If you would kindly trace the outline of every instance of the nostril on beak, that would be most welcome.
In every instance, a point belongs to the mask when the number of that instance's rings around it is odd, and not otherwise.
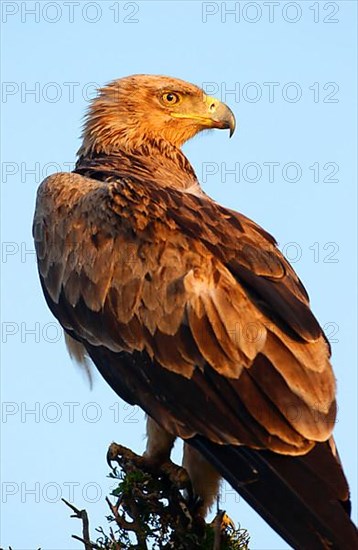
[[[209,109],[211,112],[215,110],[216,108],[216,104],[214,103],[212,103],[209,108]]]

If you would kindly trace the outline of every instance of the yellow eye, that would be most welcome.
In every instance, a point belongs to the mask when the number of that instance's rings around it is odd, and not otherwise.
[[[165,105],[172,105],[177,104],[180,100],[180,98],[178,94],[171,92],[167,92],[162,95],[162,100]]]

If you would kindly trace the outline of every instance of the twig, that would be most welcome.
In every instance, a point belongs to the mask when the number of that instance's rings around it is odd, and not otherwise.
[[[63,498],[61,500],[70,508],[73,510],[74,514],[70,516],[82,520],[83,530],[82,528],[83,536],[82,542],[85,544],[85,550],[92,550],[96,547],[91,543],[89,531],[89,522],[87,513],[85,509],[80,510]],[[71,536],[74,538],[79,538],[74,535]]]
[[[144,550],[148,550],[148,547],[146,543],[146,538],[143,534],[141,525],[139,521],[133,518],[133,522],[128,522],[124,517],[119,514],[118,508],[111,503],[108,497],[106,497],[106,501],[112,512],[114,516],[116,522],[119,527],[127,531],[133,531],[137,538],[138,544],[140,544],[140,548]]]
[[[85,545],[88,544],[86,540],[81,537],[80,537],[76,535],[72,535],[72,538],[84,543]],[[90,542],[91,547],[90,545],[91,550],[101,550],[101,547],[96,544],[97,543]]]

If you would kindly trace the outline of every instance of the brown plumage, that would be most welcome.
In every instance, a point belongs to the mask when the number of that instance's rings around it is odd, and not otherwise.
[[[201,189],[191,165],[179,148],[183,143],[205,128],[234,128],[234,117],[229,108],[191,84],[168,77],[137,75],[113,82],[101,90],[88,112],[75,172],[51,176],[40,185],[34,221],[34,234],[41,282],[48,305],[71,337],[82,344],[106,380],[123,399],[140,405],[150,416],[147,454],[168,457],[176,435],[200,451],[283,537],[296,548],[349,548],[355,540],[355,532],[346,512],[349,502],[348,488],[331,437],[336,415],[335,382],[329,360],[330,350],[322,330],[310,310],[307,293],[290,265],[278,250],[274,239],[250,219],[215,203]],[[216,495],[206,494],[195,464],[198,453],[187,449],[186,464],[206,508]],[[290,527],[286,510],[292,505],[299,516]],[[212,469],[213,486],[217,487],[217,476],[210,466],[201,470],[207,476]],[[277,502],[271,511],[269,491],[277,491]],[[313,485],[326,496],[320,500],[309,488]],[[245,464],[255,482],[247,483]]]

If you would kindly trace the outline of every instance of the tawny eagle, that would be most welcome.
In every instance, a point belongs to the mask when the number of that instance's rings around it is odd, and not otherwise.
[[[276,246],[275,240],[257,224],[239,213],[219,205],[203,192],[192,167],[180,147],[197,133],[208,128],[235,129],[235,120],[230,108],[192,84],[164,76],[136,75],[117,80],[101,89],[88,110],[77,164],[73,173],[59,173],[46,178],[39,188],[33,228],[41,283],[48,306],[78,349],[85,350],[114,391],[129,403],[139,405],[148,415],[147,457],[167,462],[176,436],[185,441],[184,463],[205,512],[215,498],[221,474],[287,542],[297,549],[355,549],[357,542],[356,531],[349,518],[350,506],[348,487],[331,434],[336,416],[335,385],[327,339],[309,307],[308,296],[300,280]]]

